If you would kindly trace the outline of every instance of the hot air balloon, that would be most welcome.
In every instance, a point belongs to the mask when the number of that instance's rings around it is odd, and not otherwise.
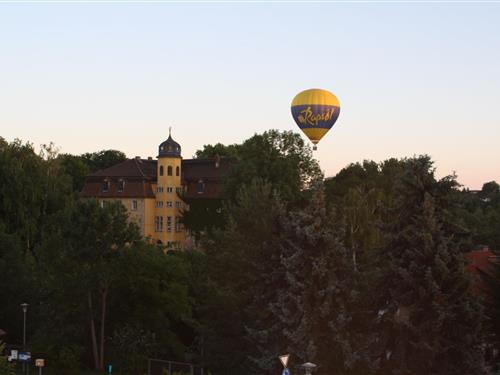
[[[335,124],[340,112],[340,104],[336,96],[327,90],[319,89],[310,89],[301,92],[295,96],[292,102],[291,107],[292,116],[299,127],[311,141],[314,145],[313,150],[317,149],[317,144],[321,139],[330,129]]]

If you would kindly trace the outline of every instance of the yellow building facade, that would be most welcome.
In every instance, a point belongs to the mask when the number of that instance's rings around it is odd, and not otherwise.
[[[83,196],[96,198],[102,203],[120,201],[127,209],[130,220],[137,224],[143,236],[155,243],[168,249],[184,248],[187,236],[182,221],[182,211],[188,207],[180,197],[183,191],[182,178],[182,161],[180,145],[169,135],[168,139],[159,145],[157,160],[152,158],[144,159],[138,157],[130,159],[109,168],[95,172],[87,177],[82,192]]]
[[[82,191],[82,196],[97,198],[103,205],[107,202],[119,201],[126,207],[130,220],[137,224],[143,236],[155,243],[167,249],[179,249],[185,247],[189,240],[189,236],[183,224],[183,212],[189,208],[187,202],[210,199],[220,199],[223,193],[223,181],[230,172],[231,164],[228,159],[217,157],[210,159],[183,159],[181,155],[181,146],[169,135],[168,139],[159,145],[156,160],[151,157],[145,159],[138,157],[126,160],[108,168],[97,171],[87,176]]]
[[[180,196],[183,190],[181,177],[182,173],[182,158],[180,153],[181,149],[179,144],[172,139],[169,134],[169,138],[159,146],[159,150],[157,166],[157,182],[152,186],[155,192],[155,202],[154,215],[154,234],[150,235],[159,243],[163,243],[172,248],[180,248],[185,244],[186,238],[186,234],[182,224],[182,210],[185,209],[183,201]]]

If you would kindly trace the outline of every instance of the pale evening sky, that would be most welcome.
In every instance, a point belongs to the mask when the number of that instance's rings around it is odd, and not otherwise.
[[[9,141],[18,138],[36,144],[54,142],[62,152],[77,154],[113,148],[123,151],[129,156],[156,156],[158,144],[168,137],[168,127],[173,126],[173,137],[183,146],[183,157],[190,158],[196,150],[209,143],[238,143],[270,128],[298,130],[290,114],[290,103],[295,94],[304,89],[318,87],[330,90],[338,96],[342,107],[338,122],[321,142],[315,156],[328,177],[350,163],[367,159],[379,160],[427,153],[435,160],[439,177],[457,171],[459,182],[473,189],[481,188],[483,182],[500,179],[500,3],[483,2],[455,3],[376,2],[338,3],[215,3],[65,2],[13,2],[0,0],[0,135]]]

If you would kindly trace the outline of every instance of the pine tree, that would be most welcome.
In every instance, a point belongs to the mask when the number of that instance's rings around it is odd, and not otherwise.
[[[352,257],[342,243],[343,234],[333,227],[333,221],[327,214],[322,187],[315,187],[311,199],[304,208],[291,212],[283,222],[282,261],[286,271],[286,284],[279,294],[279,298],[273,305],[273,311],[276,317],[280,319],[289,351],[296,363],[302,361],[312,361],[319,365],[319,374],[328,374],[334,371],[345,371],[354,367],[361,358],[352,344],[355,340],[350,329],[352,318],[351,305],[355,297]]]
[[[245,374],[269,372],[277,364],[278,346],[281,336],[279,326],[270,309],[270,302],[276,300],[283,273],[279,253],[279,236],[278,227],[279,219],[284,213],[284,206],[270,184],[261,180],[254,180],[248,185],[244,185],[240,190],[234,203],[225,208],[228,226],[223,230],[216,232],[213,239],[204,245],[209,263],[208,270],[211,280],[216,283],[217,297],[223,303],[221,307],[226,315],[216,334],[218,343],[226,358],[218,362],[219,367],[224,360],[224,367],[232,374],[245,373]],[[221,312],[220,308],[212,323],[215,327]],[[208,339],[215,340],[215,336]]]
[[[381,292],[378,329],[380,345],[383,349],[379,356],[379,374],[391,374],[479,374],[482,370],[482,358],[479,337],[482,315],[479,304],[471,295],[462,257],[447,220],[450,204],[449,197],[456,184],[454,177],[447,177],[436,182],[431,160],[427,157],[408,159],[406,171],[396,184],[396,201],[390,212],[392,220],[387,223],[385,230],[387,240],[383,253],[387,261],[384,278],[378,288]]]

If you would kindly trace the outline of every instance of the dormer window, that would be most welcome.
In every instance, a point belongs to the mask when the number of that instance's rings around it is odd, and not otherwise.
[[[167,174],[168,176],[172,176],[173,171],[172,166],[168,166],[167,169]]]
[[[107,192],[109,191],[110,183],[108,179],[105,179],[102,184],[102,192]]]
[[[118,182],[118,192],[122,192],[124,191],[125,181],[122,179],[121,178]]]

